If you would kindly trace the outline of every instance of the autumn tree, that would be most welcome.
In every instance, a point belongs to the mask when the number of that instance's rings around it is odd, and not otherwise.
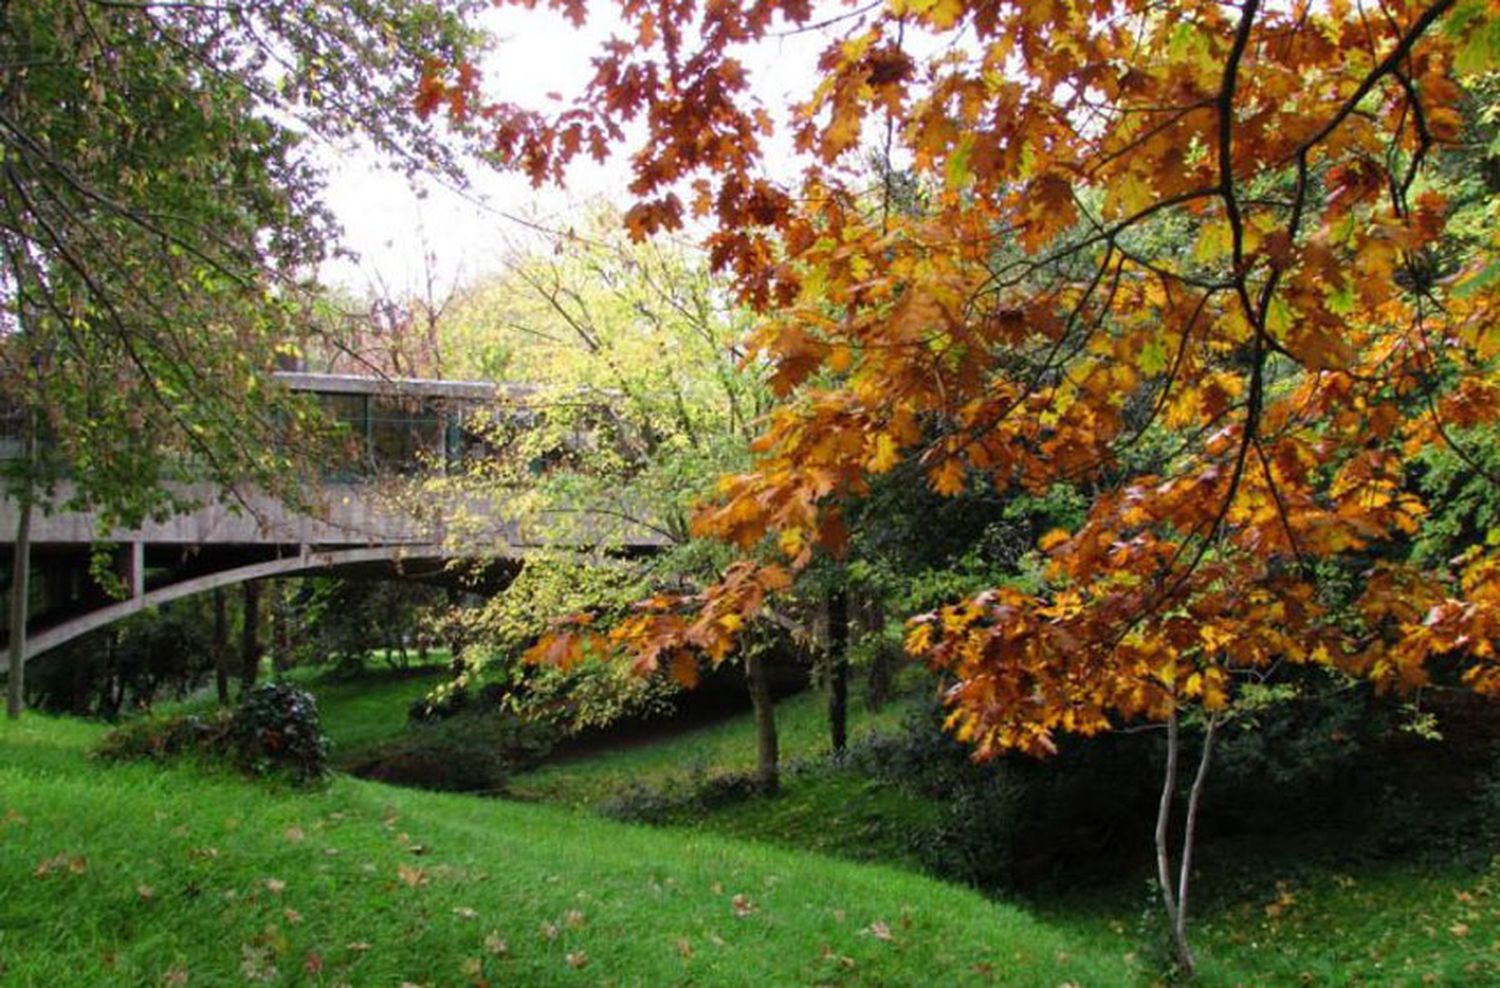
[[[1374,550],[1408,540],[1431,508],[1406,477],[1411,458],[1439,446],[1481,471],[1470,445],[1500,411],[1494,227],[1465,246],[1454,236],[1455,206],[1433,175],[1472,136],[1473,86],[1496,65],[1498,7],[1487,0],[1187,3],[903,0],[858,5],[766,1],[746,4],[620,4],[621,31],[596,56],[592,82],[557,110],[486,97],[474,75],[435,71],[422,85],[421,108],[489,125],[496,155],[541,182],[563,179],[573,159],[633,141],[630,230],[640,238],[681,228],[689,211],[709,224],[707,249],[762,317],[751,339],[780,399],[765,424],[753,469],[727,478],[694,525],[747,553],[705,592],[650,601],[608,636],[646,666],[690,651],[725,657],[745,619],[844,536],[841,504],[902,463],[917,463],[935,492],[954,495],[972,484],[1034,493],[1067,479],[1094,493],[1082,524],[1044,537],[1049,582],[1034,592],[999,586],[913,620],[907,647],[955,677],[948,725],[984,759],[1012,749],[1046,755],[1058,731],[1092,735],[1138,719],[1165,723],[1168,755],[1157,830],[1161,893],[1183,969],[1194,966],[1186,931],[1192,833],[1216,730],[1240,683],[1289,663],[1332,666],[1386,690],[1409,690],[1440,676],[1490,695],[1500,690],[1500,554],[1490,537],[1433,566]],[[756,100],[743,49],[773,35],[815,29],[830,35],[808,93],[784,119],[801,160],[795,174],[774,174],[765,141],[777,120]],[[921,211],[895,211],[856,165],[871,140],[908,159],[925,195]],[[1368,558],[1352,620],[1331,621],[1316,592],[1317,560]],[[1204,726],[1175,874],[1170,834],[1186,717]],[[582,23],[588,4],[558,0],[550,5]],[[768,539],[783,558],[773,562],[751,554]]]
[[[185,506],[183,481],[201,481],[230,499],[237,484],[251,483],[295,498],[289,459],[300,437],[315,432],[308,407],[277,390],[268,377],[278,357],[305,337],[304,311],[318,263],[335,247],[337,230],[318,200],[322,180],[303,137],[364,138],[411,166],[456,165],[452,128],[433,128],[402,111],[424,63],[465,58],[478,40],[457,15],[466,8],[409,0],[316,7],[269,1],[228,5],[38,1],[0,4],[0,385],[21,454],[7,463],[8,489],[20,508],[14,542],[9,711],[20,712],[28,524],[33,504],[94,511],[101,533]]]
[[[657,587],[679,591],[711,584],[728,557],[722,544],[694,538],[690,524],[694,503],[711,493],[720,474],[747,466],[752,432],[770,397],[763,375],[743,366],[747,311],[712,278],[701,254],[674,242],[631,243],[620,228],[620,214],[599,205],[579,223],[545,243],[516,245],[502,272],[469,286],[443,319],[442,343],[454,374],[520,382],[525,389],[514,406],[471,417],[465,425],[482,451],[460,474],[428,480],[418,497],[450,503],[481,494],[486,505],[480,536],[492,532],[495,512],[552,549],[528,553],[525,570],[507,592],[469,616],[475,653],[490,665],[489,678],[513,684],[528,710],[568,707],[572,730],[655,704],[668,691],[622,681],[620,671],[570,663],[562,675],[513,668],[515,660],[552,619],[578,610],[592,598],[600,611]],[[769,684],[760,651],[743,656],[761,731],[761,780],[774,789],[776,750]],[[448,512],[448,529],[471,549],[493,549],[466,537],[462,512]],[[682,652],[674,673],[683,681],[696,681],[697,657]],[[651,554],[636,552],[642,540],[656,544]]]

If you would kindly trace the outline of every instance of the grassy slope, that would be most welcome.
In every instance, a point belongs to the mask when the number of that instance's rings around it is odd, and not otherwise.
[[[1207,985],[1500,985],[1500,868],[1478,873],[1454,864],[1334,862],[1325,850],[1299,857],[1299,848],[1209,847],[1201,854],[1194,931]],[[933,805],[851,774],[815,770],[786,774],[783,797],[726,805],[691,823],[703,837],[662,837],[697,843],[712,833],[916,869],[915,856],[904,840],[906,825],[930,819]],[[594,805],[631,780],[657,784],[697,769],[714,772],[749,769],[753,761],[753,723],[745,716],[638,746],[553,764],[514,780],[518,795],[576,806]],[[1143,919],[1156,920],[1156,902],[1148,898],[1142,881],[1127,888],[1098,890],[1039,903],[1047,923],[1108,957],[1131,955],[1142,968]],[[427,681],[393,679],[376,674],[349,684],[312,682],[331,733],[342,751],[403,729],[406,705],[427,688]],[[811,759],[827,749],[822,697],[810,692],[777,705],[785,759]],[[852,709],[854,733],[895,726],[905,709],[896,705],[875,716]],[[1080,985],[1132,984],[1131,976],[1119,969],[1101,979],[1080,978]],[[720,984],[713,975],[699,975],[694,984]],[[868,983],[903,984],[883,974]],[[809,969],[805,983],[818,983],[819,969]],[[855,981],[869,975],[856,958]]]
[[[317,794],[280,791],[192,767],[102,766],[83,757],[98,729],[34,716],[0,731],[0,981],[7,985],[220,984],[416,984],[633,985],[941,984],[1116,985],[1129,981],[1119,951],[1097,954],[1018,911],[909,874],[689,833],[620,826],[562,809],[402,791],[342,778]],[[486,948],[486,937],[507,942],[504,957]],[[735,896],[750,906],[736,916]]]

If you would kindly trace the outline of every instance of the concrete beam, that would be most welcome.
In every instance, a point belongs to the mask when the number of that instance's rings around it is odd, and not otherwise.
[[[440,545],[394,546],[333,550],[305,550],[298,555],[234,568],[204,575],[135,595],[29,636],[23,662],[85,634],[153,606],[214,589],[259,579],[379,562],[390,563],[448,561],[454,554]]]

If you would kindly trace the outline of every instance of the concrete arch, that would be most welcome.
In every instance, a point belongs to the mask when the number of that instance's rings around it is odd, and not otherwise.
[[[406,563],[445,563],[455,558],[452,552],[440,546],[403,545],[347,549],[305,550],[299,554],[212,572],[149,590],[139,589],[131,597],[88,612],[28,636],[23,663],[83,635],[150,607],[215,589],[264,578],[343,569],[374,564],[388,564],[397,568]]]

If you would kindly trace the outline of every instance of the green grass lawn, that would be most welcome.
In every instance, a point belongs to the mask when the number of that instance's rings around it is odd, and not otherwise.
[[[674,812],[666,829],[614,825],[586,813],[633,783],[660,786],[753,767],[754,729],[749,715],[547,765],[513,779],[515,795],[558,805],[536,806],[400,791],[344,779],[319,794],[276,791],[200,770],[93,766],[80,756],[95,728],[35,718],[0,735],[0,854],[6,893],[0,909],[0,984],[49,984],[75,970],[86,972],[68,983],[150,983],[189,970],[192,984],[247,983],[274,963],[279,984],[836,984],[913,985],[966,983],[1128,986],[1160,984],[1159,909],[1141,874],[1120,885],[1039,893],[1021,911],[918,876],[923,851],[912,842],[940,809],[924,798],[819,760],[827,751],[824,698],[810,691],[777,705],[785,771],[782,795]],[[1201,848],[1192,933],[1204,986],[1500,986],[1500,867],[1477,868],[1437,854],[1429,861],[1383,860],[1325,841],[1317,846],[1246,842]],[[330,732],[344,752],[404,730],[407,705],[434,682],[373,673],[349,682],[309,679]],[[852,710],[853,734],[894,729],[909,707],[895,703],[876,715]],[[507,942],[503,956],[484,948],[490,934]],[[68,869],[74,855],[88,858],[82,875]],[[233,935],[215,932],[222,914]]]
[[[1015,909],[913,874],[685,831],[624,826],[568,809],[398,790],[341,777],[316,793],[279,789],[195,766],[105,765],[85,757],[102,728],[31,715],[0,728],[0,980],[5,985],[480,985],[1039,985],[1122,985],[1132,979],[1118,944],[1100,951]]]
[[[1500,986],[1500,863],[1478,870],[1447,855],[1420,862],[1361,857],[1359,848],[1324,842],[1317,846],[1246,842],[1200,848],[1192,936],[1200,961],[1199,985],[1231,986]],[[917,871],[922,862],[910,836],[940,809],[920,796],[829,764],[785,774],[782,794],[672,814],[672,827],[786,848],[798,848]],[[631,778],[659,785],[697,764],[699,774],[749,768],[753,760],[753,724],[747,715],[646,746],[552,765],[516,779],[516,788],[530,796],[581,805],[597,802]],[[1056,890],[1040,894],[1028,907],[1106,957],[1128,957],[1128,971],[1080,984],[1155,984],[1166,953],[1157,949],[1160,908],[1143,872],[1127,882],[1088,890]],[[811,693],[786,701],[777,708],[789,758],[809,758],[827,749],[821,697]],[[861,730],[890,729],[905,711],[897,705],[876,718],[862,718]]]
[[[1410,988],[1435,985],[1468,988],[1500,985],[1500,861],[1480,870],[1450,861],[1336,861],[1320,854],[1300,856],[1296,847],[1208,846],[1197,878],[1195,916],[1190,933],[1199,962],[1201,984],[1213,986],[1356,986]],[[1034,913],[1103,950],[1132,946],[1139,957],[1145,929],[1158,924],[1159,908],[1142,880],[1134,897],[1115,888],[1068,895],[1030,904]]]

